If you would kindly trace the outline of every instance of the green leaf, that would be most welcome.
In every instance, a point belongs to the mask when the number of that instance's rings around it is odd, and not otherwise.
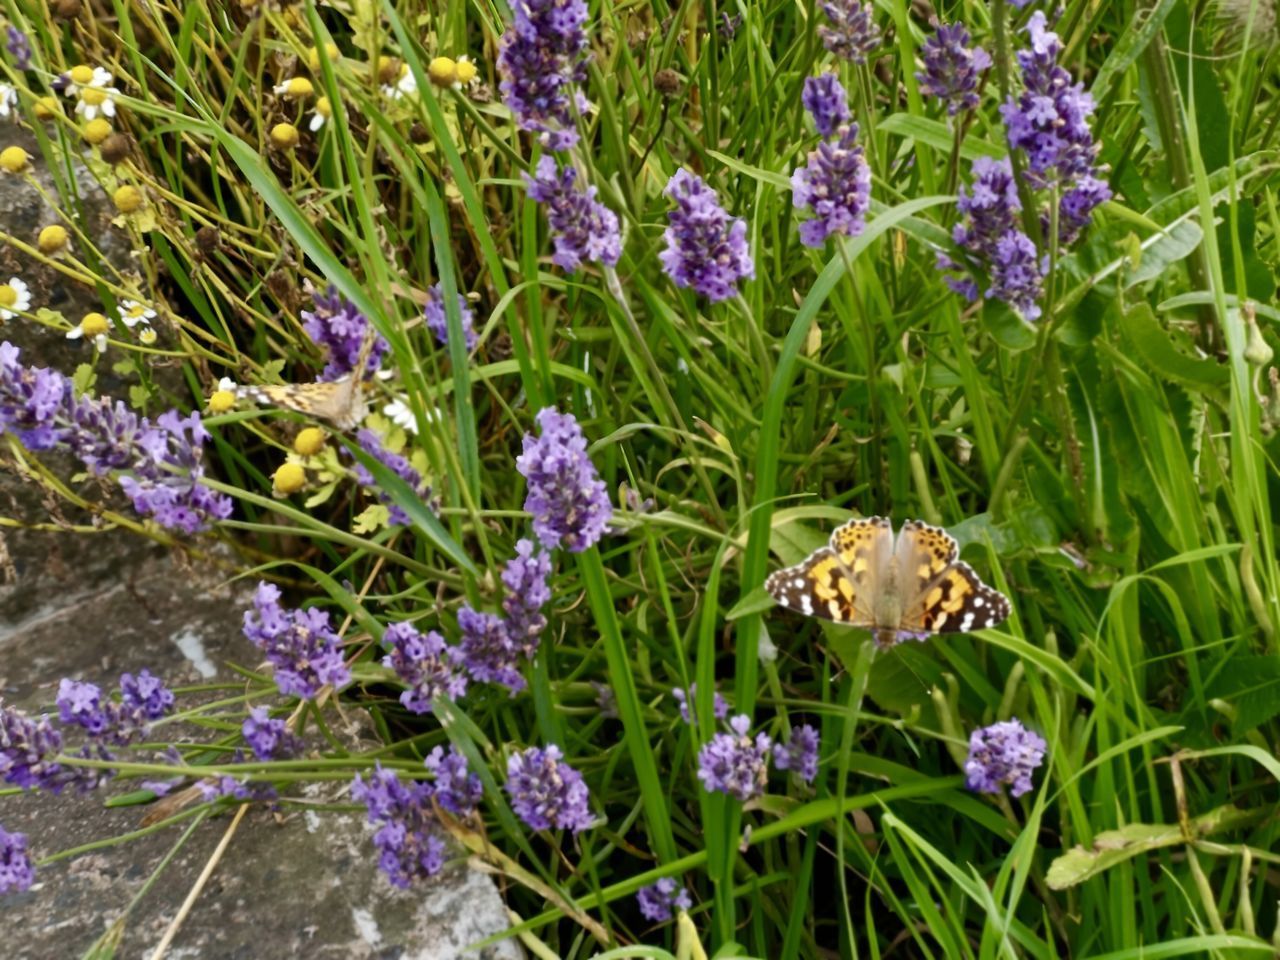
[[[1197,222],[1187,219],[1175,224],[1143,249],[1140,261],[1127,277],[1125,287],[1129,289],[1141,283],[1159,278],[1169,266],[1184,259],[1198,248],[1203,239],[1203,231]]]
[[[761,613],[775,605],[775,601],[762,584],[741,598],[725,615],[725,620],[731,622],[743,616],[755,613]]]
[[[1194,357],[1180,351],[1160,323],[1149,305],[1142,302],[1120,316],[1119,325],[1127,340],[1136,350],[1146,367],[1157,374],[1198,390],[1225,387],[1229,377],[1229,369],[1213,360]]]
[[[1101,103],[1109,94],[1113,85],[1128,68],[1132,66],[1159,32],[1169,14],[1180,0],[1160,0],[1153,8],[1139,10],[1134,21],[1130,23],[1099,70],[1094,80],[1091,92],[1095,101]]]
[[[1225,663],[1221,670],[1206,687],[1206,696],[1231,702],[1236,711],[1232,726],[1232,735],[1239,738],[1280,713],[1280,658],[1268,655],[1256,656],[1234,657]]]
[[[888,133],[924,143],[948,157],[954,148],[954,133],[944,122],[908,113],[895,113],[876,125],[877,133]],[[982,156],[1003,157],[1007,152],[1005,148],[969,135],[961,144],[960,155],[963,159],[972,160]]]

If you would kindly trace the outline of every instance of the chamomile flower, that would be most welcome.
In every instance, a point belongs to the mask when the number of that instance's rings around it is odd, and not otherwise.
[[[418,432],[416,417],[403,398],[397,398],[383,407],[383,414],[397,426],[416,436]]]
[[[0,119],[9,119],[17,116],[18,97],[16,87],[6,83],[0,83]]]
[[[316,103],[315,110],[312,115],[309,125],[310,131],[315,132],[319,131],[330,118],[332,115],[332,108],[330,100],[327,96],[321,96]]]
[[[273,91],[276,95],[291,99],[300,100],[308,98],[314,93],[314,87],[310,80],[304,77],[296,76],[274,87]]]
[[[0,319],[5,320],[12,319],[20,313],[29,311],[32,302],[29,288],[26,283],[17,277],[11,277],[7,284],[0,284]]]
[[[85,64],[79,64],[57,78],[54,82],[55,89],[60,89],[68,97],[77,96],[82,88],[93,85],[96,81],[100,85],[109,85],[112,78],[109,72],[100,67],[91,67]]]
[[[157,334],[155,330],[149,326],[143,326],[138,333],[139,342],[143,345],[148,346],[154,345],[157,340]]]
[[[228,377],[222,377],[219,382],[216,390],[212,392],[207,401],[208,408],[211,413],[218,414],[225,413],[235,407],[237,398],[238,386],[235,381]]]
[[[145,329],[149,328],[149,322],[157,317],[156,311],[142,303],[132,300],[123,300],[118,307],[118,313],[122,322],[131,330],[141,323]]]
[[[67,332],[66,337],[69,340],[87,339],[93,342],[98,352],[105,352],[107,347],[110,324],[108,320],[102,313],[92,312],[84,315],[80,323]]]
[[[415,77],[407,64],[400,62],[398,68],[391,75],[390,79],[381,87],[383,95],[393,100],[398,100],[407,95],[414,95],[417,90]]]
[[[85,84],[75,84],[76,72],[82,68],[77,66],[71,73],[73,83],[68,86],[68,92],[75,88],[80,97],[74,111],[86,120],[92,120],[100,116],[114,117],[116,113],[114,98],[119,92],[115,87],[111,86],[112,74],[100,67],[93,68],[92,75]]]
[[[460,90],[465,86],[477,81],[478,70],[465,54],[455,59],[443,56],[437,57],[431,61],[428,67],[428,75],[433,84],[440,87]]]

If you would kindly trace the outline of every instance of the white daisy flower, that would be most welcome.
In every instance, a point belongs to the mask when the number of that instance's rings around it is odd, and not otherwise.
[[[153,328],[149,326],[144,326],[138,333],[139,342],[144,345],[151,346],[157,341],[157,335]]]
[[[310,132],[316,132],[320,130],[332,115],[332,108],[330,100],[327,96],[322,96],[317,100],[314,114],[313,112],[309,125]]]
[[[11,277],[7,284],[0,284],[0,318],[5,320],[15,318],[19,313],[29,311],[32,302],[29,288],[25,282],[16,277]]]
[[[382,88],[382,94],[393,100],[398,100],[405,96],[414,94],[417,90],[415,78],[408,65],[401,63],[398,76],[394,83],[384,84]]]
[[[75,112],[86,120],[92,120],[100,116],[113,119],[117,113],[114,98],[119,92],[115,87],[92,85],[83,88],[80,92],[80,97],[76,105]],[[108,73],[107,80],[111,79]]]
[[[397,398],[383,407],[382,413],[397,426],[415,435],[418,433],[417,421],[412,411],[402,398]]]
[[[156,311],[142,303],[132,300],[125,300],[120,302],[118,309],[118,313],[123,323],[131,330],[140,323],[149,326],[145,321],[153,320],[157,315]]]
[[[67,332],[66,338],[70,340],[77,340],[82,338],[92,340],[98,352],[103,352],[107,349],[110,326],[108,319],[100,313],[92,312],[85,315],[80,323]]]
[[[62,75],[66,79],[62,90],[67,97],[77,96],[82,89],[96,84],[100,86],[108,86],[112,78],[109,72],[100,67],[91,67],[84,64],[80,64],[71,68],[68,72]]]
[[[18,99],[16,87],[6,83],[0,83],[0,119],[9,119],[11,115],[16,117],[17,113]]]

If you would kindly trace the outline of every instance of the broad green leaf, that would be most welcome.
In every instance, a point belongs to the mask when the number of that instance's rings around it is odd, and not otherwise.
[[[1189,219],[1176,224],[1142,250],[1141,260],[1125,279],[1125,286],[1127,290],[1141,283],[1161,277],[1169,266],[1184,259],[1197,249],[1203,239],[1203,231],[1198,223]]]
[[[1159,322],[1148,304],[1139,303],[1126,313],[1121,314],[1119,320],[1120,328],[1147,368],[1156,374],[1197,389],[1208,389],[1224,387],[1229,379],[1229,369],[1213,360],[1197,358],[1181,351],[1177,348],[1164,328]]]

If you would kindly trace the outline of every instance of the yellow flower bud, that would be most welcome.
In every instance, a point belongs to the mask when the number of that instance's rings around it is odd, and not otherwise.
[[[280,149],[287,150],[292,149],[297,146],[300,138],[299,131],[292,123],[282,122],[275,125],[270,132],[270,138],[274,146]]]
[[[457,79],[458,64],[451,58],[441,56],[433,59],[428,66],[428,74],[433,84],[442,87],[451,86]]]
[[[133,185],[125,184],[116,189],[113,194],[113,203],[120,212],[126,214],[134,213],[143,206],[145,199],[142,191]]]
[[[92,145],[99,145],[109,137],[113,131],[110,122],[104,118],[99,117],[92,120],[84,125],[82,132],[84,139]]]
[[[34,102],[33,111],[36,118],[40,120],[48,120],[60,113],[57,98],[53,96],[45,96],[39,98]]]
[[[236,396],[233,391],[220,389],[216,391],[209,397],[208,404],[208,408],[211,413],[218,414],[224,413],[234,408],[236,401]]]
[[[68,231],[60,225],[55,224],[47,226],[40,231],[37,240],[37,245],[41,252],[48,254],[54,254],[65,248],[69,240]]]
[[[69,72],[70,81],[79,87],[89,83],[93,80],[94,74],[93,68],[87,65],[81,64],[72,68]]]
[[[304,99],[312,96],[314,92],[314,88],[310,80],[304,77],[296,76],[283,85],[283,95],[288,98],[293,99]]]
[[[91,312],[84,315],[80,324],[80,328],[85,338],[89,339],[106,334],[110,331],[110,325],[108,320],[103,314],[96,312]]]
[[[286,462],[279,467],[273,476],[273,489],[275,493],[286,496],[295,493],[303,488],[306,483],[306,472],[300,464]]]
[[[16,146],[10,146],[0,152],[0,169],[11,174],[17,174],[26,170],[29,164],[30,157],[23,148]]]
[[[308,65],[312,72],[318,73],[322,66],[318,49],[313,47],[308,50]],[[329,43],[325,45],[325,52],[331,64],[335,63],[340,57],[340,52],[336,44]]]
[[[324,447],[326,440],[326,435],[323,429],[315,427],[308,427],[300,431],[295,438],[293,445],[294,450],[300,455],[309,457],[317,455]]]
[[[465,85],[469,83],[475,79],[478,73],[477,68],[474,63],[466,59],[461,59],[457,62],[456,73],[456,78],[458,82]]]
[[[316,103],[316,112],[322,116],[327,118],[332,116],[332,107],[330,99],[326,96],[321,96]]]

